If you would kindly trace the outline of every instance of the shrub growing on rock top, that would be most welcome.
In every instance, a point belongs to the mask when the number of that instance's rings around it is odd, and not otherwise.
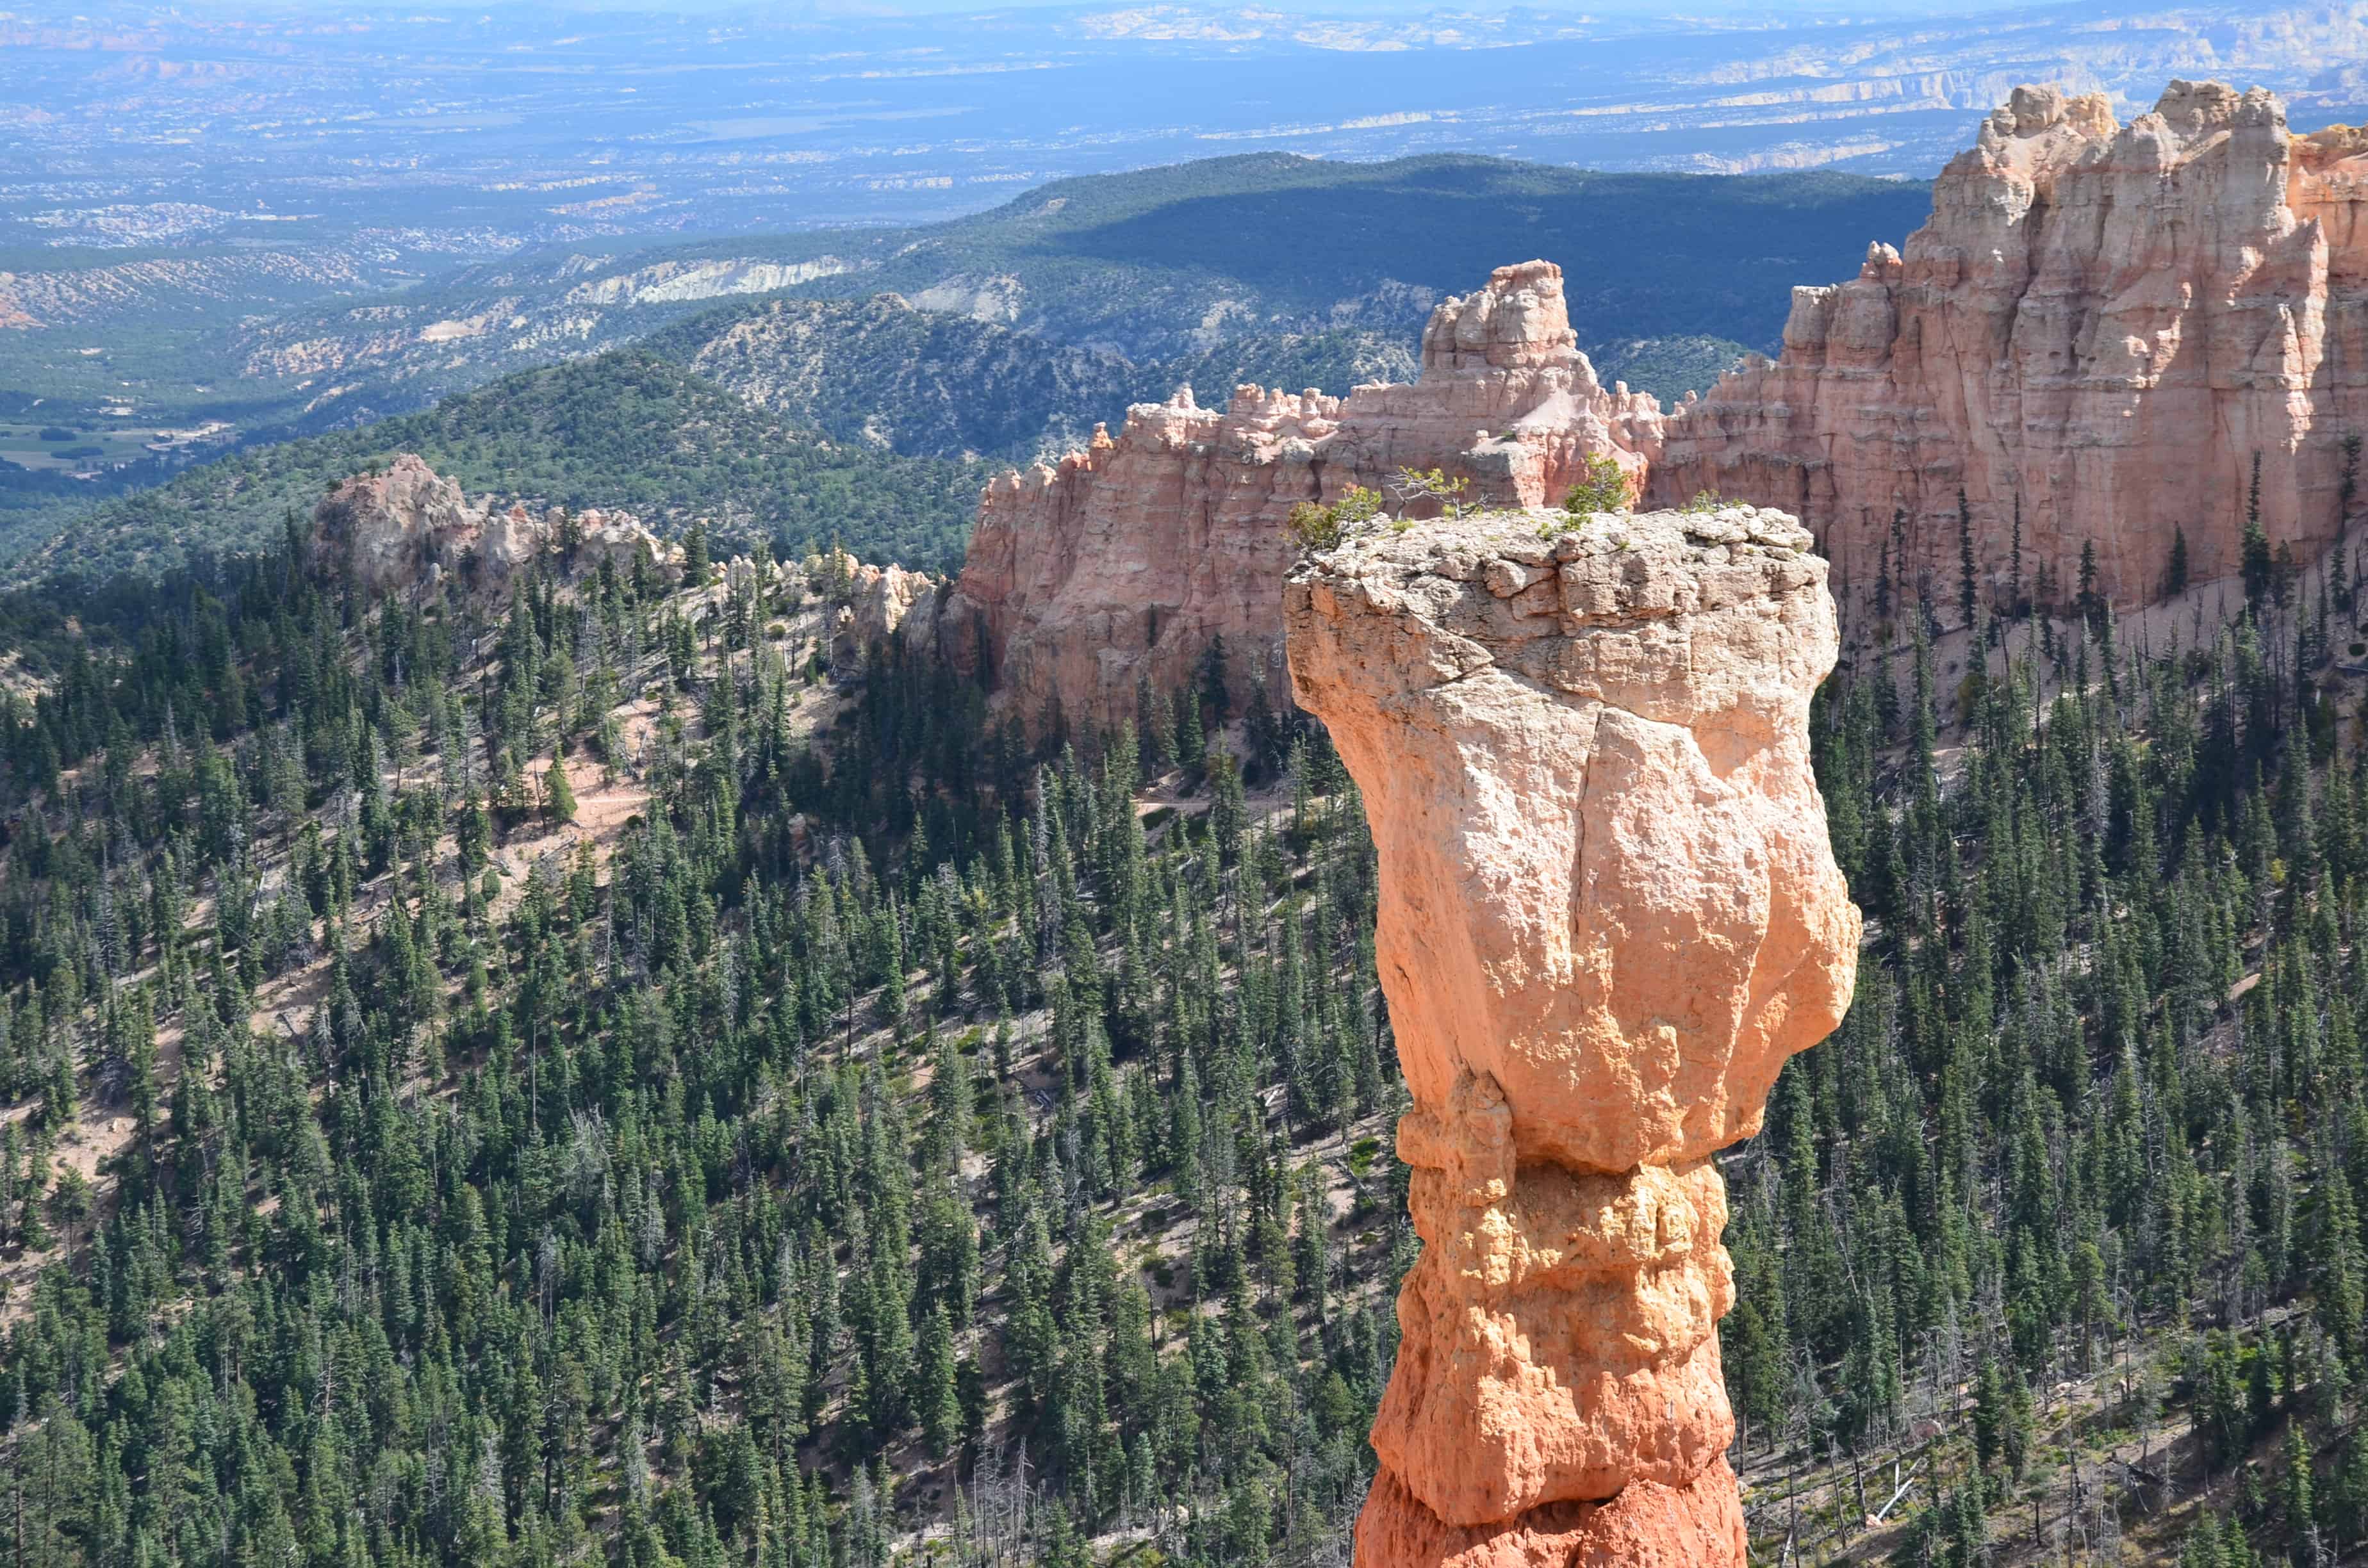
[[[1339,500],[1328,506],[1305,501],[1292,507],[1284,525],[1304,553],[1312,553],[1331,550],[1357,532],[1381,512],[1382,496],[1378,492],[1351,484]]]
[[[1600,512],[1618,512],[1629,509],[1630,498],[1627,476],[1614,459],[1606,454],[1593,454],[1586,460],[1586,479],[1573,486],[1565,497],[1563,509],[1577,517]]]
[[[1461,476],[1451,478],[1441,469],[1435,467],[1425,470],[1400,468],[1389,480],[1389,488],[1401,506],[1401,528],[1407,520],[1403,516],[1404,509],[1419,502],[1434,500],[1440,504],[1442,514],[1452,521],[1469,510],[1476,510],[1476,504],[1467,499],[1472,486],[1468,478]]]

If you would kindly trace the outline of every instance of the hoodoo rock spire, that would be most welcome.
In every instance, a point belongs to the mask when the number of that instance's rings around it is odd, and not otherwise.
[[[1809,754],[1808,703],[1838,652],[1826,567],[1793,518],[1750,508],[1588,519],[1516,511],[1379,530],[1299,564],[1283,593],[1297,700],[1323,719],[1363,794],[1380,859],[1377,963],[1414,1107],[1397,1132],[1423,1252],[1399,1293],[1402,1346],[1372,1436],[1382,1463],[1357,1534],[1360,1568],[1508,1568],[1546,1561],[1632,1568],[1743,1568],[1744,1539],[1715,1324],[1734,1300],[1716,1151],[1754,1133],[1781,1064],[1836,1026],[1852,993],[1860,922],[1833,857]]]

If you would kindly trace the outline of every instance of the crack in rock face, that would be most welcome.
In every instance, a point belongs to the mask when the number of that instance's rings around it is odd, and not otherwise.
[[[1398,1298],[1403,1346],[1372,1435],[1382,1468],[1357,1530],[1364,1568],[1581,1563],[1741,1568],[1746,1550],[1715,1324],[1734,1301],[1717,1150],[1755,1133],[1782,1062],[1833,1029],[1851,996],[1861,922],[1833,857],[1810,760],[1808,703],[1838,653],[1835,608],[1807,532],[1781,512],[1734,507],[1629,517],[1516,511],[1381,529],[1298,564],[1284,591],[1296,699],[1324,720],[1365,800],[1381,863],[1377,960],[1414,1106],[1397,1132],[1422,1252]]]

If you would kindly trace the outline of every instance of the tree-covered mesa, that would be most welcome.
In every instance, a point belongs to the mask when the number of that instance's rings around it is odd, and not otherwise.
[[[1337,1559],[1370,1464],[1363,1437],[1394,1349],[1388,1288],[1413,1256],[1387,1131],[1397,1076],[1372,969],[1372,866],[1360,808],[1324,743],[1212,647],[1197,682],[1115,734],[1021,738],[973,686],[882,650],[833,668],[825,631],[844,572],[730,573],[663,593],[620,572],[529,577],[507,608],[358,601],[320,586],[294,538],[284,549],[139,594],[1,605],[29,677],[4,699],[0,888],[0,1463],[2,1563],[1087,1563],[1125,1545],[1143,1562],[1256,1564]]]

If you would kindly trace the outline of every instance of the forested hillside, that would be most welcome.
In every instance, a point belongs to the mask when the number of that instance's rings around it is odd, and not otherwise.
[[[672,594],[637,574],[529,585],[506,617],[338,602],[279,553],[208,585],[76,604],[94,651],[42,599],[11,607],[20,643],[56,654],[32,702],[9,699],[0,1041],[6,1256],[0,1424],[21,1530],[0,1530],[6,1562],[872,1562],[928,1547],[941,1562],[1077,1563],[1126,1540],[1142,1559],[1259,1563],[1338,1552],[1393,1335],[1384,1289],[1412,1247],[1386,1132],[1395,1085],[1371,970],[1372,867],[1359,811],[1324,750],[1212,653],[1198,692],[1146,710],[1144,738],[1029,753],[967,686],[881,653],[848,687],[825,679],[820,619],[844,578],[735,569],[732,585]]]
[[[1020,462],[1081,447],[1097,420],[1116,422],[1139,389],[1142,372],[1117,354],[1071,347],[964,316],[919,311],[892,294],[854,301],[768,300],[712,311],[650,338],[641,347],[654,356],[680,363],[756,404],[839,441],[870,444],[903,453],[953,458],[988,456]]]
[[[869,441],[839,442],[788,422],[698,374],[635,349],[519,374],[425,412],[354,429],[244,450],[152,489],[94,506],[51,540],[19,540],[18,579],[62,574],[95,583],[120,573],[161,574],[198,554],[253,551],[278,538],[288,516],[308,517],[322,492],[345,476],[413,450],[469,488],[574,508],[632,509],[658,532],[676,534],[701,517],[722,540],[842,539],[867,557],[940,568],[958,567],[985,470],[974,463],[880,450]]]
[[[1870,920],[1857,1001],[1838,1035],[1786,1069],[1763,1138],[1730,1160],[1739,1304],[1724,1326],[1727,1378],[1743,1426],[1756,1532],[1813,1561],[1989,1562],[2348,1562],[2368,1545],[2368,1443],[2352,1429],[2363,1358],[2362,1204],[2368,1151],[2360,1025],[2368,983],[2360,939],[2368,868],[2368,790],[2358,716],[2357,564],[2281,577],[2262,545],[2250,602],[2232,586],[2150,622],[2139,641],[2091,603],[2061,618],[1988,614],[1966,586],[1988,650],[1972,671],[1932,652],[1942,612],[1889,590],[1900,628],[1824,697],[1818,753],[1837,853]]]
[[[685,366],[777,415],[841,441],[868,443],[909,455],[989,458],[1019,464],[1082,449],[1098,422],[1117,429],[1130,403],[1164,401],[1183,384],[1213,404],[1245,382],[1344,395],[1361,382],[1414,381],[1419,369],[1417,332],[1345,327],[1222,338],[1212,347],[1139,364],[1108,349],[1079,348],[970,317],[916,309],[896,295],[858,301],[768,300],[714,310],[643,341],[643,351]],[[1646,363],[1662,344],[1639,344],[1622,360],[1654,375],[1683,377],[1691,369],[1706,386],[1718,373],[1691,345]]]
[[[822,560],[672,589],[643,573],[530,578],[511,608],[345,601],[313,579],[301,542],[165,585],[9,599],[0,882],[0,1460],[13,1501],[0,1562],[1338,1563],[1371,1463],[1363,1435],[1395,1344],[1390,1294],[1415,1251],[1388,1130],[1401,1096],[1372,961],[1372,864],[1359,802],[1320,734],[1212,647],[1194,688],[1114,734],[1024,738],[951,673],[827,635],[846,576]],[[2368,1546],[2368,1446],[2351,1429],[2368,1346],[2360,947],[2368,852],[2350,575],[2261,572],[2232,626],[2184,610],[2135,633],[2078,604],[2053,616],[1891,601],[1889,620],[1821,699],[1817,745],[1838,853],[1870,918],[1858,1000],[1839,1035],[1787,1067],[1764,1136],[1727,1157],[1740,1301],[1723,1330],[1755,1549],[1770,1561],[2035,1562],[2338,1562]]]

